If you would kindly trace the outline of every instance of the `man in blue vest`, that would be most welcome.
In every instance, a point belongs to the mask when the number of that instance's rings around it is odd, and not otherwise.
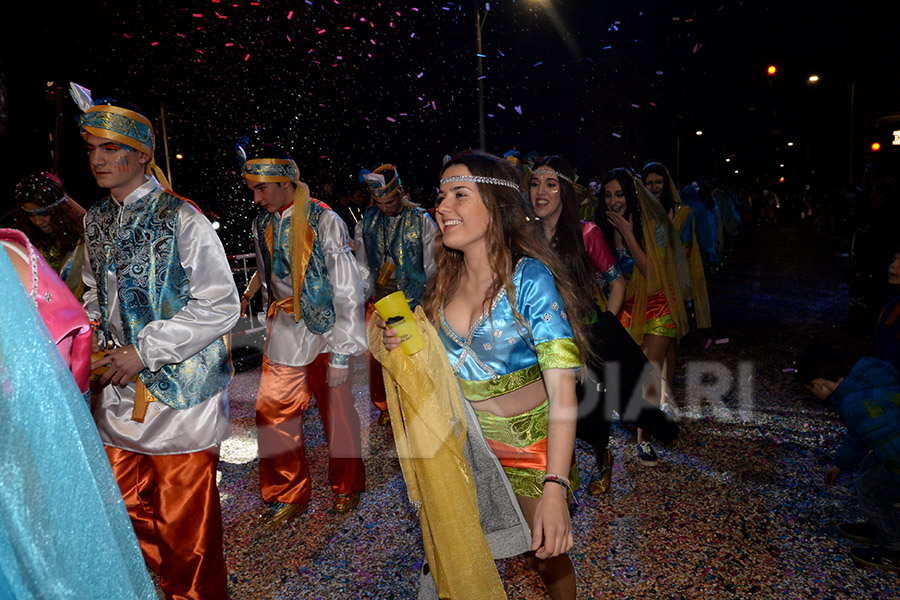
[[[222,600],[227,598],[227,573],[224,559],[220,500],[216,480],[220,443],[230,435],[226,391],[233,374],[225,338],[238,319],[239,299],[224,248],[209,221],[188,201],[173,194],[153,161],[154,133],[151,123],[137,107],[113,100],[93,104],[80,87],[80,129],[87,146],[90,167],[98,185],[111,194],[90,208],[85,217],[86,257],[82,274],[86,289],[82,302],[95,329],[97,348],[106,352],[91,366],[105,370],[98,383],[103,386],[92,412],[148,566],[160,575],[160,584],[167,598]]]
[[[371,172],[363,171],[361,175],[371,191],[372,203],[356,226],[354,233],[354,250],[362,273],[366,274],[365,283],[366,298],[370,300],[367,314],[371,315],[373,303],[398,290],[402,290],[413,310],[421,302],[427,281],[435,271],[434,244],[437,228],[434,221],[425,210],[407,202],[395,165],[385,164]],[[372,403],[382,411],[377,423],[385,425],[389,422],[381,365],[370,357],[368,366]]]
[[[261,493],[269,508],[263,518],[266,527],[275,527],[304,514],[311,496],[311,483],[303,436],[302,417],[314,394],[329,446],[329,477],[333,494],[332,511],[340,514],[356,508],[365,485],[365,472],[362,458],[360,424],[348,378],[350,356],[362,354],[367,348],[364,298],[358,267],[350,250],[348,229],[340,217],[323,203],[309,197],[309,187],[299,180],[299,168],[285,150],[273,144],[264,144],[259,151],[251,152],[243,168],[244,178],[262,212],[254,219],[252,230],[256,249],[257,269],[268,309],[267,332],[256,410]]]

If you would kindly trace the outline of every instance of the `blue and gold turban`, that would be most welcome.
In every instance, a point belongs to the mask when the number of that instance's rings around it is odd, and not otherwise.
[[[293,160],[273,158],[259,158],[245,161],[243,168],[243,175],[248,181],[255,182],[284,182],[299,183],[299,170],[297,165]]]
[[[169,184],[161,170],[154,161],[155,135],[152,125],[148,119],[139,113],[120,107],[109,104],[99,104],[89,107],[80,118],[79,124],[82,136],[91,135],[110,140],[149,155],[150,159],[146,167],[146,172],[155,176],[164,187],[168,188]]]
[[[385,199],[398,194],[401,186],[400,179],[395,166],[389,164],[385,164],[377,168],[373,171],[362,175],[373,197],[377,199]]]

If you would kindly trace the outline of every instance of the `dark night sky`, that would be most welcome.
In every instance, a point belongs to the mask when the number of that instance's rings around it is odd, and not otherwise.
[[[233,144],[256,125],[263,136],[290,148],[315,195],[325,173],[340,181],[351,181],[359,170],[393,162],[407,187],[433,188],[443,155],[479,144],[473,2],[322,0],[196,0],[187,2],[113,1],[62,2],[56,11],[34,2],[4,19],[0,59],[9,98],[9,120],[0,144],[4,167],[1,185],[8,200],[15,181],[28,169],[50,168],[55,103],[46,82],[76,82],[103,96],[127,97],[153,115],[160,133],[160,110],[164,105],[170,153],[181,152],[186,158],[171,165],[175,191],[220,214],[227,226],[221,231],[230,252],[246,251],[247,227],[252,211],[237,173]],[[500,154],[512,149],[563,154],[585,178],[624,164],[638,168],[650,159],[662,160],[686,182],[699,176],[732,185],[770,185],[782,174],[791,183],[809,183],[823,190],[848,183],[850,81],[854,83],[857,170],[861,171],[867,146],[879,135],[874,119],[900,108],[898,54],[892,29],[898,21],[867,0],[840,10],[809,1],[647,1],[555,0],[551,10],[525,0],[491,2],[483,33],[487,150]],[[65,92],[60,172],[72,195],[88,206],[102,195],[87,171],[75,122],[78,110]],[[823,78],[815,87],[805,81],[813,71]],[[764,74],[768,63],[779,66],[775,77]],[[160,141],[156,161],[166,165]]]

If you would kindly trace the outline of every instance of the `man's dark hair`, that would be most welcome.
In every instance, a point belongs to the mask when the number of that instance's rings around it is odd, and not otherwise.
[[[273,143],[268,142],[248,149],[248,159],[260,159],[264,158],[271,159],[276,159],[293,160],[289,153],[280,146]]]

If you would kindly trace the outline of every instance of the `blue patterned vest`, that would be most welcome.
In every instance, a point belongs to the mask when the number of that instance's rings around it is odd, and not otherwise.
[[[336,316],[333,304],[333,291],[318,232],[319,220],[322,213],[330,208],[316,199],[309,199],[307,223],[316,233],[315,241],[304,278],[300,298],[302,317],[308,329],[315,334],[320,335],[330,330],[334,325]],[[263,211],[256,219],[256,230],[261,248],[266,280],[269,292],[269,303],[276,300],[272,297],[273,255],[275,263],[289,263],[290,245],[291,217],[285,217],[280,227],[281,235],[273,232],[273,242],[276,248],[267,250],[266,231],[270,224],[274,224],[274,215]],[[289,273],[281,273],[280,278],[289,277]]]
[[[423,209],[407,205],[398,217],[392,218],[384,214],[375,206],[368,208],[364,216],[363,237],[368,265],[371,272],[377,275],[380,271],[386,255],[390,257],[396,267],[395,275],[398,287],[403,291],[413,310],[420,303],[426,286],[426,275],[424,267],[422,219]]]
[[[176,237],[177,215],[185,200],[157,189],[123,209],[111,198],[107,198],[91,208],[85,216],[85,236],[92,269],[97,285],[97,296],[100,308],[100,330],[109,339],[107,272],[111,271],[117,274],[117,294],[120,304],[123,337],[126,344],[137,344],[138,334],[151,321],[170,319],[189,302],[189,280],[180,262]],[[155,398],[173,409],[184,409],[198,404],[227,388],[233,373],[228,352],[223,339],[219,338],[201,351],[180,363],[165,365],[157,373],[145,369],[140,374],[141,380]],[[120,228],[118,218],[121,209],[126,223]]]

